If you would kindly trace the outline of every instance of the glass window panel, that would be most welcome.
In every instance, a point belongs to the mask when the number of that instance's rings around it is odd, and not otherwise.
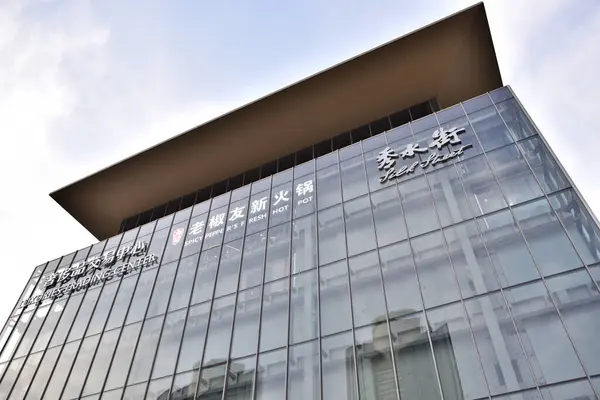
[[[212,247],[220,245],[222,241],[225,228],[225,224],[227,219],[228,208],[229,207],[225,206],[210,212],[206,225],[203,248],[208,249]]]
[[[526,140],[519,142],[518,146],[524,157],[530,165],[537,179],[545,193],[551,193],[569,187],[570,185],[554,158],[538,136],[534,136]]]
[[[231,336],[235,304],[235,295],[232,295],[214,300],[210,320],[203,365],[213,364],[226,361],[229,353],[229,348]]]
[[[112,356],[115,349],[120,332],[120,328],[109,332],[104,333],[101,339],[92,365],[83,390],[83,395],[93,394],[99,392],[101,390],[110,365]],[[119,363],[123,361],[118,359],[115,361]]]
[[[366,173],[362,155],[340,162],[341,175],[343,199],[347,201],[351,199],[367,193],[368,190]]]
[[[398,187],[408,228],[409,236],[415,236],[439,228],[439,222],[436,214],[429,187],[424,175],[401,183]]]
[[[73,363],[80,343],[80,341],[76,341],[65,345],[59,358],[45,392],[44,398],[51,399],[59,399],[60,395]]]
[[[129,376],[127,382],[129,384],[135,384],[147,380],[150,376],[151,368],[159,338],[163,320],[163,317],[158,317],[144,321],[142,330],[134,357],[132,362]]]
[[[14,358],[22,357],[28,354],[31,349],[35,339],[41,329],[47,315],[49,314],[50,306],[46,306],[44,307],[40,307],[32,314],[33,316],[31,321],[24,335],[22,336],[21,341],[15,353]]]
[[[266,258],[265,275],[265,280],[266,282],[282,278],[289,275],[290,265],[291,224],[289,222],[278,226],[269,228]]]
[[[207,213],[191,219],[187,233],[184,243],[181,258],[201,251],[204,235],[207,225]]]
[[[191,304],[196,304],[211,299],[215,288],[215,281],[217,274],[221,249],[220,247],[201,252],[200,259],[196,274],[192,296]]]
[[[121,398],[123,391],[122,389],[116,389],[118,390],[113,390],[109,392],[106,392],[102,393],[102,400],[121,400]]]
[[[149,234],[153,232],[156,224],[156,221],[152,221],[141,226],[138,235],[138,237],[141,237],[147,234]],[[91,254],[94,252],[92,251],[89,253]]]
[[[437,118],[440,123],[442,123],[456,119],[460,117],[464,117],[465,113],[461,105],[459,104],[454,106],[447,108],[436,113]]]
[[[402,318],[390,320],[390,327],[393,352],[396,365],[397,380],[402,399],[440,399],[440,392],[432,353],[427,334],[428,325],[423,314],[419,313]],[[439,359],[441,373],[447,372],[448,367],[447,359]],[[450,398],[457,399],[456,395]],[[378,336],[385,335],[381,332]],[[386,346],[382,342],[381,346]]]
[[[470,221],[450,227],[444,229],[444,234],[454,269],[456,273],[461,291],[464,297],[469,297],[476,294],[481,294],[499,288],[492,263],[479,232],[475,221]]]
[[[360,326],[375,323],[386,319],[386,315],[385,300],[382,286],[380,265],[377,251],[368,253],[357,256],[349,260],[350,278],[352,293],[352,307],[355,326]]]
[[[286,366],[287,362],[286,357],[286,350],[280,350],[259,355],[256,382],[256,400],[276,400],[285,398],[285,386]]]
[[[179,359],[177,367],[177,372],[187,371],[193,369],[198,371],[202,358],[210,310],[210,302],[207,302],[190,307],[184,332]]]
[[[317,340],[289,347],[288,371],[288,391],[287,396],[288,400],[316,400],[320,399],[319,349],[319,344]]]
[[[580,271],[546,280],[548,288],[562,316],[565,326],[578,352],[589,375],[600,374],[600,346],[595,333],[600,331],[600,321],[598,317],[600,309],[600,294],[586,271]]]
[[[59,354],[61,347],[55,347],[46,351],[35,376],[31,382],[26,399],[31,400],[38,400],[42,398],[42,394],[45,388]]]
[[[232,345],[230,356],[232,358],[237,358],[253,354],[257,352],[259,321],[259,317],[261,302],[261,293],[260,288],[255,288],[238,293],[237,305],[235,315]]]
[[[100,289],[99,287],[89,290],[85,293],[83,301],[75,319],[72,325],[67,341],[79,339],[83,336],[94,309],[96,303],[100,294]]]
[[[290,332],[290,343],[296,343],[312,339],[317,337],[318,328],[317,277],[317,270],[312,270],[291,277]]]
[[[519,334],[537,381],[541,383],[552,383],[584,376],[584,372],[547,291],[541,281],[533,284],[518,287],[504,291],[516,324]]]
[[[484,150],[487,151],[512,143],[513,139],[507,128],[500,117],[494,106],[490,106],[469,114],[470,121],[475,131]],[[487,95],[484,96],[489,99]]]
[[[32,378],[39,363],[42,356],[42,352],[30,355],[26,360],[22,368],[17,381],[14,384],[11,395],[10,394],[10,399],[22,399],[30,384]],[[12,373],[9,366],[9,370],[5,378],[6,384],[14,380],[15,377],[11,378]],[[0,393],[2,393],[1,388]]]
[[[225,237],[225,243],[236,239],[243,238],[245,230],[246,218],[248,214],[248,198],[235,202],[230,205],[226,228]]]
[[[26,312],[21,315],[15,327],[10,330],[6,330],[4,333],[6,337],[2,339],[6,343],[3,348],[0,357],[0,363],[10,360],[19,343],[21,338],[33,316],[33,311],[29,312]]]
[[[197,391],[197,395],[196,399],[203,400],[218,400],[222,398],[225,378],[226,374],[226,364],[221,364],[213,367],[203,368],[200,375]]]
[[[369,196],[365,196],[348,202],[344,203],[344,210],[347,241],[347,246],[349,255],[358,254],[372,249],[376,247],[375,233]]]
[[[356,385],[355,368],[353,354],[353,338],[351,332],[347,332],[322,339],[322,380],[323,400],[332,400],[355,399]]]
[[[271,178],[270,176],[257,181],[252,183],[252,193],[255,193],[259,191],[262,191],[269,188],[271,185]]]
[[[175,376],[171,395],[170,400],[193,400],[194,398],[197,380],[197,372],[187,372]]]
[[[246,229],[246,235],[266,229],[268,224],[270,204],[269,203],[269,191],[265,191],[255,195],[253,195],[250,199],[248,218]],[[291,191],[288,190],[288,194],[277,204],[278,209],[291,199]],[[273,202],[273,208],[277,200],[274,197]],[[273,194],[275,197],[276,193],[274,188]],[[285,200],[286,197],[289,200]],[[276,214],[280,215],[281,213]]]
[[[480,96],[471,99],[463,103],[463,105],[467,113],[472,113],[477,110],[479,110],[485,107],[491,106],[492,104],[491,100],[487,93]]]
[[[317,267],[317,224],[315,215],[310,215],[294,220],[292,226],[293,230],[292,239],[292,274],[298,273],[304,271]]]
[[[263,281],[263,275],[267,238],[266,230],[249,236],[245,238],[244,246],[241,269],[239,286],[239,290],[261,285]]]
[[[262,308],[260,340],[260,351],[264,351],[285,346],[288,339],[288,313],[289,291],[289,277],[281,280],[265,283],[262,298]]]
[[[317,169],[321,169],[332,164],[337,163],[338,159],[338,155],[337,151],[333,151],[333,152],[322,156],[317,158],[316,160],[317,164]]]
[[[157,278],[153,289],[151,298],[146,317],[147,318],[163,314],[166,312],[177,269],[177,261],[166,265],[162,265],[159,269]]]
[[[0,350],[7,343],[14,329],[18,324],[19,315],[14,315],[16,316],[10,317],[4,327],[0,336]],[[4,351],[6,352],[1,353],[1,359],[0,363],[4,362],[10,359],[10,353],[14,348],[15,344],[9,346],[11,350]],[[10,341],[14,343],[14,339]]]
[[[294,169],[294,175],[297,176],[302,176],[309,173],[314,171],[315,164],[313,160],[311,160],[296,166]],[[300,156],[301,152],[306,154],[306,149],[308,154],[308,155],[312,157],[312,147],[310,147],[297,153],[296,158],[297,158],[296,163],[300,162],[299,161]]]
[[[338,205],[325,210],[320,210],[318,216],[319,258],[319,264],[323,265],[346,257],[346,248],[342,210],[342,206]]]
[[[169,301],[169,311],[176,310],[188,306],[190,300],[190,296],[194,281],[194,276],[198,262],[199,256],[197,253],[196,255],[182,259],[179,263],[178,269],[170,300]]]
[[[537,183],[534,176],[526,162],[523,156],[518,150],[517,145],[510,145],[491,152],[487,154],[490,165],[497,177],[503,192],[510,206],[517,204],[542,196],[543,192]]]
[[[92,316],[90,323],[86,332],[86,336],[90,336],[101,332],[103,329],[112,306],[118,287],[119,282],[117,281],[104,285]]]
[[[456,300],[460,298],[454,274],[446,249],[443,236],[441,232],[436,232],[417,238],[411,241],[411,245],[425,305],[427,308],[446,303]],[[445,282],[441,286],[440,282]]]
[[[462,160],[477,156],[482,153],[482,149],[477,137],[476,136],[474,131],[467,118],[462,117],[442,124],[441,128],[447,131],[455,128],[458,130],[464,128],[464,132],[458,134],[458,136],[460,143],[447,145],[441,151],[436,148],[430,149],[430,156],[432,150],[437,153],[441,154],[448,153],[451,151],[456,151],[463,146],[470,146],[464,149],[463,155],[456,157],[455,160]],[[435,166],[431,166],[430,168],[439,168],[445,164],[452,162],[451,160],[445,163],[440,163]],[[428,143],[428,145],[432,143],[434,137],[430,136]]]
[[[411,129],[410,124],[407,123],[398,127],[397,122],[399,121],[394,121],[393,115],[391,118],[392,126],[396,125],[394,128],[386,132],[386,135],[388,143],[399,139],[405,137],[412,137],[412,133]],[[410,120],[410,116],[407,114],[408,120]]]
[[[113,362],[109,369],[109,373],[106,381],[105,390],[110,390],[125,384],[130,363],[134,354],[136,344],[141,326],[141,322],[124,327],[116,349],[114,358],[115,362]]]
[[[58,322],[63,310],[65,306],[66,300],[61,300],[55,302],[50,308],[48,315],[46,317],[38,335],[31,349],[31,352],[36,352],[45,349],[49,342],[52,334]]]
[[[171,376],[163,378],[152,380],[149,384],[147,392],[144,399],[149,400],[165,400],[169,398],[172,378]]]
[[[466,399],[474,399],[488,396],[488,392],[482,372],[482,368],[474,345],[462,304],[459,303],[433,310],[427,312],[431,334],[431,338],[438,368],[444,398],[453,400]]]
[[[357,357],[358,383],[359,391],[359,399],[364,400],[397,399],[396,385],[393,379],[394,371],[387,324],[383,323],[358,329],[355,332],[355,338]]]
[[[100,334],[95,336],[88,337],[83,340],[76,359],[66,384],[61,399],[70,399],[78,397],[82,389],[88,370],[90,366],[100,338]]]
[[[169,229],[162,229],[164,230],[157,231],[153,234],[149,245],[147,254],[155,254],[160,260],[162,259],[163,251],[167,242],[169,238]]]
[[[399,158],[394,165],[394,169],[400,176],[386,181],[385,184],[379,184],[383,187],[396,181],[400,182],[422,174],[424,173],[424,169],[419,164],[421,160],[425,161],[427,157],[426,156],[420,157],[419,152],[412,151],[412,155],[410,150],[416,147],[423,150],[428,148],[430,133],[422,133],[428,138],[420,143],[417,142],[413,136],[408,136],[400,140],[389,143],[389,147],[399,155]],[[386,172],[382,169],[379,173],[380,179],[386,176]],[[404,152],[405,156],[401,156]]]
[[[516,330],[511,319],[502,294],[496,293],[488,296],[466,301],[465,305],[488,384],[492,395],[523,389],[536,386]]]
[[[349,145],[342,148],[339,152],[340,160],[343,160],[348,159],[357,155],[361,154],[362,148],[361,149],[361,144],[356,142],[352,145]]]
[[[574,191],[572,189],[554,195],[549,197],[551,205],[565,227],[579,254],[587,265],[592,264],[600,261],[600,230]]]
[[[142,320],[144,317],[151,294],[155,279],[157,275],[157,269],[145,271],[140,275],[130,307],[127,315],[126,324]]]
[[[580,380],[582,381],[572,382],[551,387],[541,388],[541,392],[544,399],[551,400],[591,400],[597,398],[592,389],[592,388],[587,380]]]
[[[194,216],[207,212],[210,208],[211,200],[208,200],[201,203],[195,204],[192,211],[192,216]]]
[[[496,104],[498,110],[516,141],[526,138],[535,134],[536,132],[533,126],[515,99],[510,99]]]
[[[595,377],[597,378],[592,378],[591,382],[596,392],[596,393],[600,393],[600,377]]]
[[[289,182],[273,188],[271,195],[271,208],[270,206],[271,213],[269,221],[269,226],[277,225],[290,220],[292,213],[292,206],[291,202],[292,198],[292,182]],[[259,228],[255,231],[261,230]]]
[[[378,148],[374,150],[364,153],[367,176],[368,184],[371,192],[376,191],[386,186],[393,185],[395,180],[391,179],[385,182],[386,183],[381,183],[381,177],[385,175],[385,171],[379,171],[377,159],[381,151],[382,151],[388,146],[384,144]],[[406,160],[406,162],[399,161],[395,166],[397,170],[401,168],[402,165],[407,164],[412,160]]]
[[[67,336],[68,332],[72,325],[84,295],[80,295],[72,296],[69,298],[65,308],[62,312],[59,322],[50,341],[50,347],[52,347],[63,343]]]
[[[111,329],[122,325],[130,303],[138,277],[134,275],[133,277],[129,277],[122,280],[120,285],[105,329]]]
[[[542,399],[536,388],[531,390],[518,392],[513,394],[497,396],[492,397],[495,400],[540,400]]]
[[[295,180],[294,183],[293,214],[295,219],[315,212],[316,205],[314,187],[314,175],[310,174]]]
[[[461,162],[456,164],[456,168],[464,189],[472,211],[478,215],[486,214],[507,207],[507,204],[495,178],[484,156],[478,156]]]
[[[422,303],[410,247],[408,241],[400,243],[383,248],[379,250],[382,271],[388,310],[390,317],[394,317],[409,314],[422,309]]]
[[[509,210],[505,210],[498,213],[486,216],[478,219],[478,225],[483,237],[487,251],[491,258],[499,280],[502,286],[509,286],[520,283],[539,278],[539,274],[519,229],[514,220]]]
[[[407,238],[407,232],[399,195],[396,186],[394,186],[371,194],[371,200],[375,226],[375,230],[377,238],[377,242],[379,246],[384,246],[391,243],[400,241]]]
[[[152,378],[156,378],[168,375],[173,374],[175,369],[179,349],[186,318],[186,309],[167,314],[164,325],[152,373]]]
[[[472,218],[473,214],[455,168],[451,167],[438,170],[428,175],[428,178],[432,193],[436,209],[440,218],[442,226],[446,226],[451,224],[460,222],[467,219]]]
[[[317,172],[317,198],[319,210],[325,208],[341,203],[342,199],[341,196],[341,186],[339,166],[336,164],[323,169]]]
[[[320,283],[321,323],[321,334],[326,335],[352,328],[352,319],[348,275],[348,269],[346,261],[341,261],[319,269]]]
[[[146,390],[147,382],[143,383],[129,386],[126,387],[124,392],[123,399],[121,400],[136,400],[144,398]]]
[[[3,399],[7,399],[13,385],[24,363],[25,359],[24,357],[19,359],[13,360],[8,366],[4,376],[0,385],[0,394]]]
[[[192,210],[192,209],[191,205],[190,207],[180,210],[175,213],[174,220],[173,222],[176,223],[181,222],[190,218]],[[181,206],[182,205],[178,206],[181,207]],[[193,202],[193,197],[192,200]]]
[[[581,266],[581,262],[552,209],[545,199],[540,200],[514,208],[514,216],[518,223],[538,265],[542,273],[546,275],[572,269]]]
[[[242,256],[242,239],[230,243],[224,244],[218,269],[218,273],[215,292],[215,297],[231,293],[236,291],[238,285],[238,281]]]
[[[253,383],[256,359],[254,356],[243,359],[240,359],[232,361],[229,366],[229,371],[227,381],[227,387],[225,399],[234,400],[251,400],[253,397]]]
[[[508,86],[504,86],[504,87],[497,89],[493,91],[489,92],[489,94],[492,100],[497,103],[510,98],[513,97]]]

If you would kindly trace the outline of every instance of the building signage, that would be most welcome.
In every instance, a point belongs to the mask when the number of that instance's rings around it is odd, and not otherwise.
[[[377,157],[378,169],[385,174],[378,179],[382,184],[392,179],[396,179],[414,172],[417,167],[425,169],[432,165],[446,162],[462,155],[466,149],[471,148],[471,144],[462,145],[461,141],[458,135],[465,132],[465,128],[455,128],[457,127],[446,130],[442,129],[435,130],[432,136],[434,140],[429,144],[428,148],[421,148],[418,143],[412,143],[407,145],[405,150],[399,154],[388,146],[380,152]],[[397,170],[395,169],[396,159],[400,158],[404,159],[408,158],[412,158],[418,153],[427,153],[430,148],[440,150],[447,145],[460,145],[460,147],[453,149],[450,153],[444,154],[440,154],[434,151],[430,153],[425,161],[415,161],[411,164],[402,166]]]
[[[74,263],[61,271],[52,273],[41,284],[45,289],[44,293],[22,301],[19,307],[25,307],[31,304],[38,304],[45,300],[59,298],[109,280],[158,263],[158,258],[155,254],[146,255],[148,248],[147,242],[138,242],[133,246],[126,246],[115,252],[114,250],[78,263]],[[134,261],[130,262],[131,257],[141,257]],[[123,262],[116,265],[119,261]]]

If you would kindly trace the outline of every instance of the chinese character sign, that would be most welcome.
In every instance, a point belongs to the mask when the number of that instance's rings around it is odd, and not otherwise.
[[[380,177],[380,183],[384,183],[392,179],[401,177],[413,173],[417,167],[425,169],[431,165],[435,165],[439,163],[444,163],[462,155],[466,149],[471,148],[471,144],[462,145],[459,135],[465,132],[465,128],[454,128],[445,130],[441,128],[436,130],[432,135],[432,142],[426,147],[420,147],[419,143],[414,143],[408,144],[404,150],[398,153],[389,147],[387,147],[380,152],[376,160],[378,168],[384,175]],[[417,153],[428,153],[430,149],[441,150],[448,145],[451,149],[451,152],[443,155],[434,151],[430,152],[427,158],[423,161],[415,161],[396,170],[396,160],[401,159],[414,158]],[[452,148],[451,146],[459,146],[459,148]]]

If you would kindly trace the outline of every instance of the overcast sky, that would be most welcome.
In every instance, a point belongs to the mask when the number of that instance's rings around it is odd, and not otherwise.
[[[4,323],[35,265],[92,244],[96,240],[49,197],[48,193],[225,112],[475,3],[467,0],[305,0],[293,3],[270,0],[203,1],[111,0],[0,0],[0,194],[0,321]],[[600,3],[596,0],[492,0],[485,3],[503,81],[513,87],[597,215],[600,215],[600,189],[596,181],[600,171],[600,130],[593,120],[600,107]]]

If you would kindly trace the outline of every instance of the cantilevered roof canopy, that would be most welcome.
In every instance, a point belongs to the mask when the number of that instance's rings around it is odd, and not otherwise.
[[[117,233],[123,219],[308,146],[428,99],[436,98],[441,108],[449,106],[503,86],[484,7],[481,3],[335,66],[195,128],[52,193],[51,197],[100,240]],[[226,153],[228,162],[221,162]]]

